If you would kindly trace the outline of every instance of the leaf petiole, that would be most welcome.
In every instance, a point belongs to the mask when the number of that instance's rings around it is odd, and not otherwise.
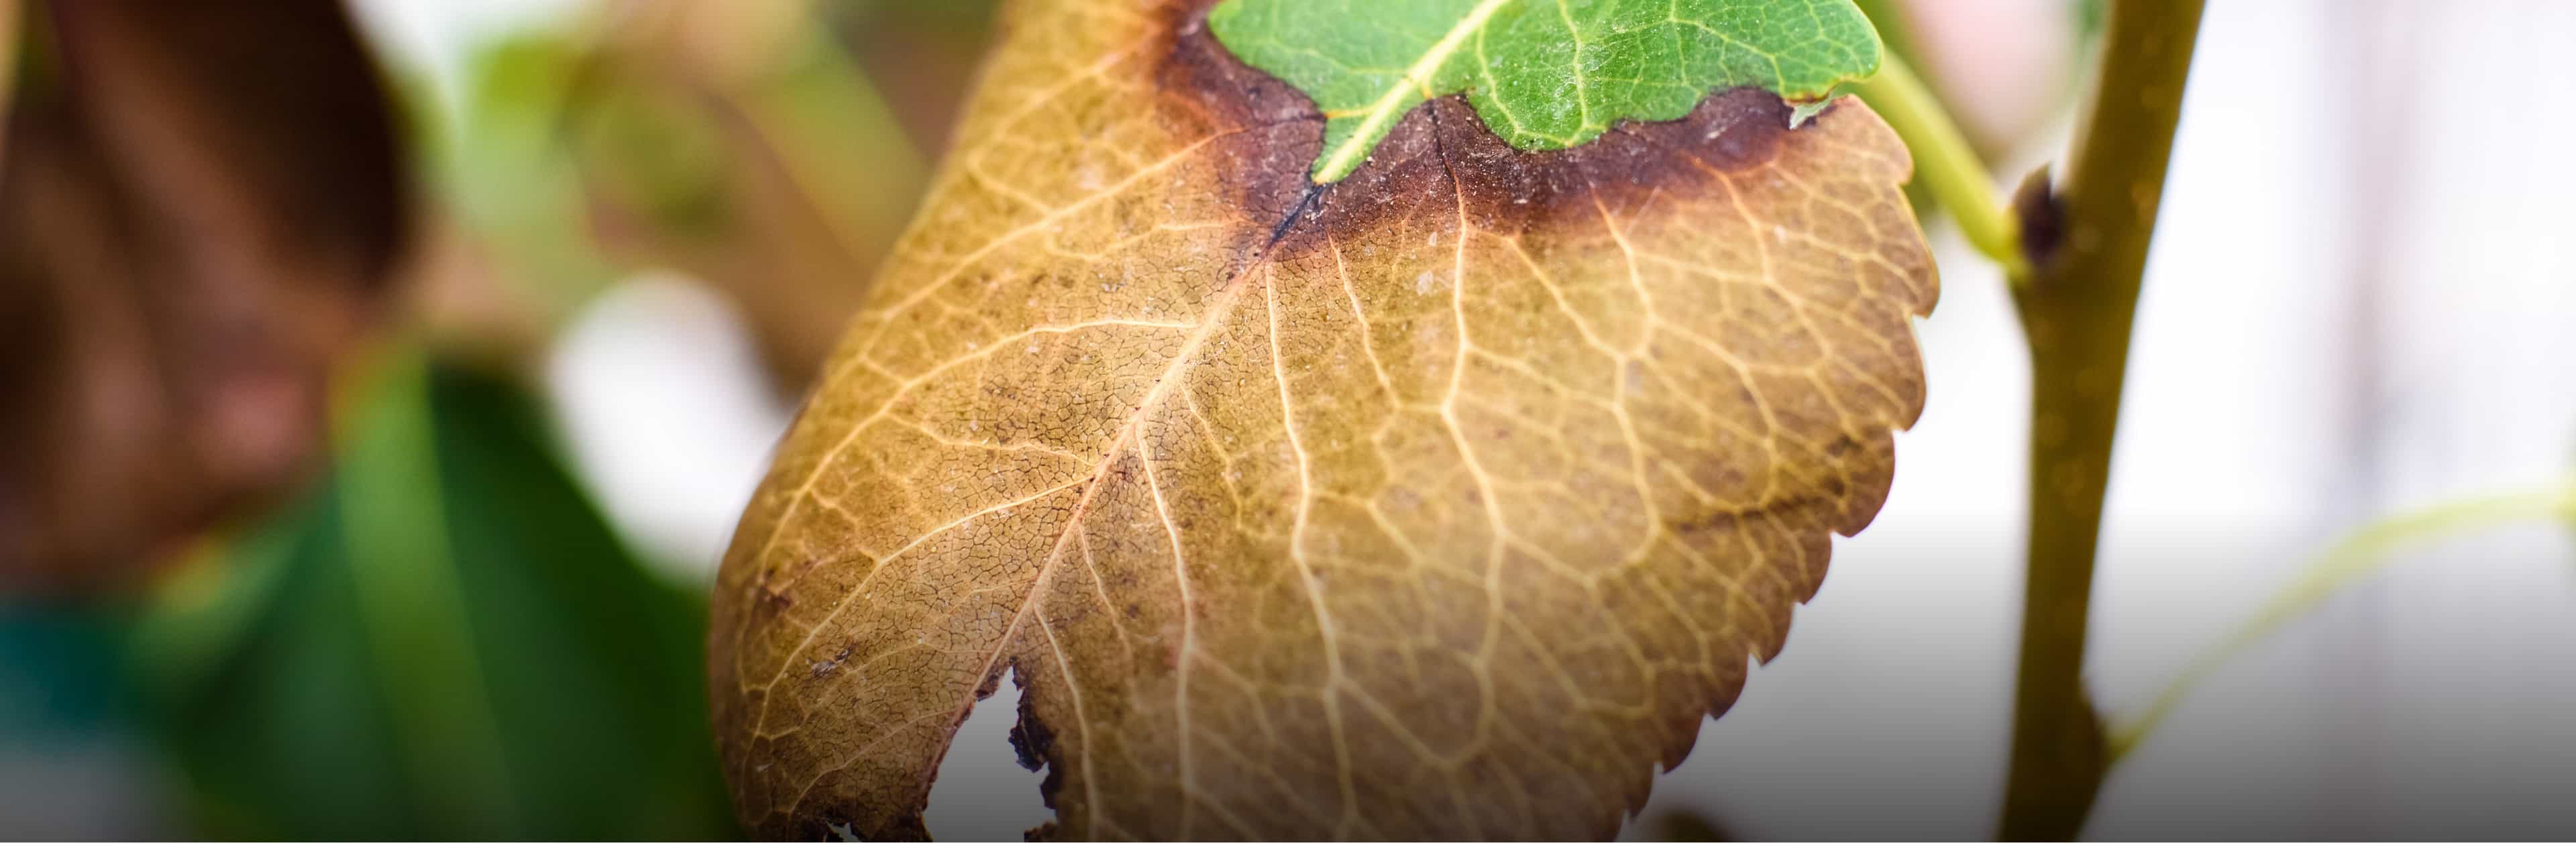
[[[2184,698],[2217,669],[2351,585],[2385,569],[2402,547],[2521,521],[2539,519],[2576,520],[2576,476],[2568,476],[2555,487],[2489,495],[2446,502],[2393,516],[2358,528],[2308,563],[2289,587],[2272,597],[2260,612],[2190,662],[2144,710],[2110,730],[2106,758],[2114,765],[2144,740]]]
[[[1971,244],[2004,269],[2008,281],[2017,287],[2027,282],[2032,271],[2021,245],[2017,218],[2000,200],[1996,184],[1981,160],[1937,99],[1901,57],[1892,52],[1884,55],[1878,73],[1855,84],[1855,92],[1896,131],[1915,158],[1916,172],[1941,207],[1949,213]]]

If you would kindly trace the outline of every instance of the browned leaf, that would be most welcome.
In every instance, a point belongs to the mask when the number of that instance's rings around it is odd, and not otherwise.
[[[1044,789],[1066,837],[1591,837],[1607,835],[1741,687],[1750,658],[1769,658],[1824,573],[1829,535],[1866,526],[1891,480],[1891,431],[1917,416],[1923,383],[1908,319],[1932,306],[1935,274],[1899,187],[1910,165],[1896,137],[1852,99],[1793,131],[1779,98],[1751,88],[1718,93],[1676,123],[1619,126],[1598,142],[1555,153],[1511,150],[1453,96],[1416,108],[1350,179],[1312,188],[1322,120],[1302,95],[1238,63],[1204,33],[1201,2],[1025,0],[1004,13],[1004,33],[921,216],[898,247],[745,517],[721,573],[711,647],[715,710],[739,810],[763,834],[917,837],[932,775],[968,708],[1010,669],[1026,687],[1019,737],[1050,770]]]
[[[68,0],[33,4],[26,37],[33,65],[10,104],[5,171],[0,171],[0,395],[0,587],[55,589],[117,582],[191,532],[277,492],[305,472],[318,451],[329,361],[367,321],[404,237],[407,198],[389,102],[338,3],[328,0],[204,3],[175,0]]]

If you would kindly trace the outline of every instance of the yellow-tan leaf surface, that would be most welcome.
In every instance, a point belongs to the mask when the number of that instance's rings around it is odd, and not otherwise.
[[[1018,738],[1048,770],[1055,836],[1159,838],[1605,837],[1741,687],[1750,659],[1778,652],[1793,608],[1821,582],[1831,534],[1865,527],[1889,486],[1892,431],[1919,413],[1923,385],[1909,320],[1932,306],[1935,274],[1899,187],[1911,165],[1897,138],[1850,99],[1794,131],[1778,98],[1751,88],[1717,93],[1680,122],[1621,126],[1593,144],[1545,154],[1511,150],[1453,96],[1417,107],[1356,174],[1325,188],[1307,182],[1323,124],[1303,95],[1235,61],[1205,33],[1201,1],[1023,0],[1014,4],[931,198],[885,268],[745,516],[721,572],[711,638],[714,707],[739,811],[763,835],[918,836],[932,777],[965,713],[1010,670],[1025,687]]]

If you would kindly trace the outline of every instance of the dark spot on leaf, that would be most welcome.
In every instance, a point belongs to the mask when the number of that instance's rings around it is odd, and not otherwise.
[[[1230,278],[1254,259],[1286,260],[1324,245],[1326,230],[1348,234],[1375,229],[1391,218],[1463,202],[1476,227],[1506,235],[1635,205],[1657,191],[1689,187],[1715,189],[1709,181],[1767,163],[1790,128],[1791,106],[1774,93],[1750,85],[1716,92],[1680,120],[1646,123],[1623,121],[1594,141],[1567,149],[1531,152],[1514,148],[1487,127],[1461,95],[1434,98],[1409,112],[1353,175],[1329,185],[1312,185],[1305,173],[1322,146],[1324,118],[1305,94],[1234,57],[1202,25],[1204,3],[1178,3],[1166,10],[1176,18],[1157,78],[1176,118],[1203,120],[1229,166],[1222,188],[1235,195],[1248,225],[1258,226],[1221,275]]]

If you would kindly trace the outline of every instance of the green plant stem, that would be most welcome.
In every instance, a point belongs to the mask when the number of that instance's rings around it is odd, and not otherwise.
[[[2010,763],[2000,830],[2003,839],[2070,839],[2080,832],[2106,770],[2105,738],[2082,679],[2092,578],[2132,323],[2203,3],[2199,0],[2115,0],[2108,14],[2101,75],[2083,116],[2065,180],[2045,202],[2026,196],[2021,215],[2047,214],[2042,228],[2058,233],[2047,242],[2027,242],[2034,275],[2013,291],[2031,352],[2033,387],[2026,582]]]
[[[2218,668],[2289,623],[2311,611],[2341,589],[2385,568],[2396,551],[2409,545],[2516,522],[2540,519],[2576,519],[2576,476],[2570,476],[2554,488],[2491,495],[2443,503],[2391,517],[2357,529],[2308,564],[2290,586],[2270,599],[2259,613],[2195,658],[2138,716],[2111,730],[2108,751],[2113,764],[2140,744],[2190,692]]]
[[[1959,227],[1968,242],[2003,268],[2007,277],[2016,286],[2026,282],[2032,269],[2022,249],[2018,221],[2000,200],[1996,185],[1981,159],[1937,99],[1903,59],[1892,53],[1885,55],[1878,73],[1855,86],[1856,92],[1897,132],[1915,159],[1916,172],[1935,199]]]

